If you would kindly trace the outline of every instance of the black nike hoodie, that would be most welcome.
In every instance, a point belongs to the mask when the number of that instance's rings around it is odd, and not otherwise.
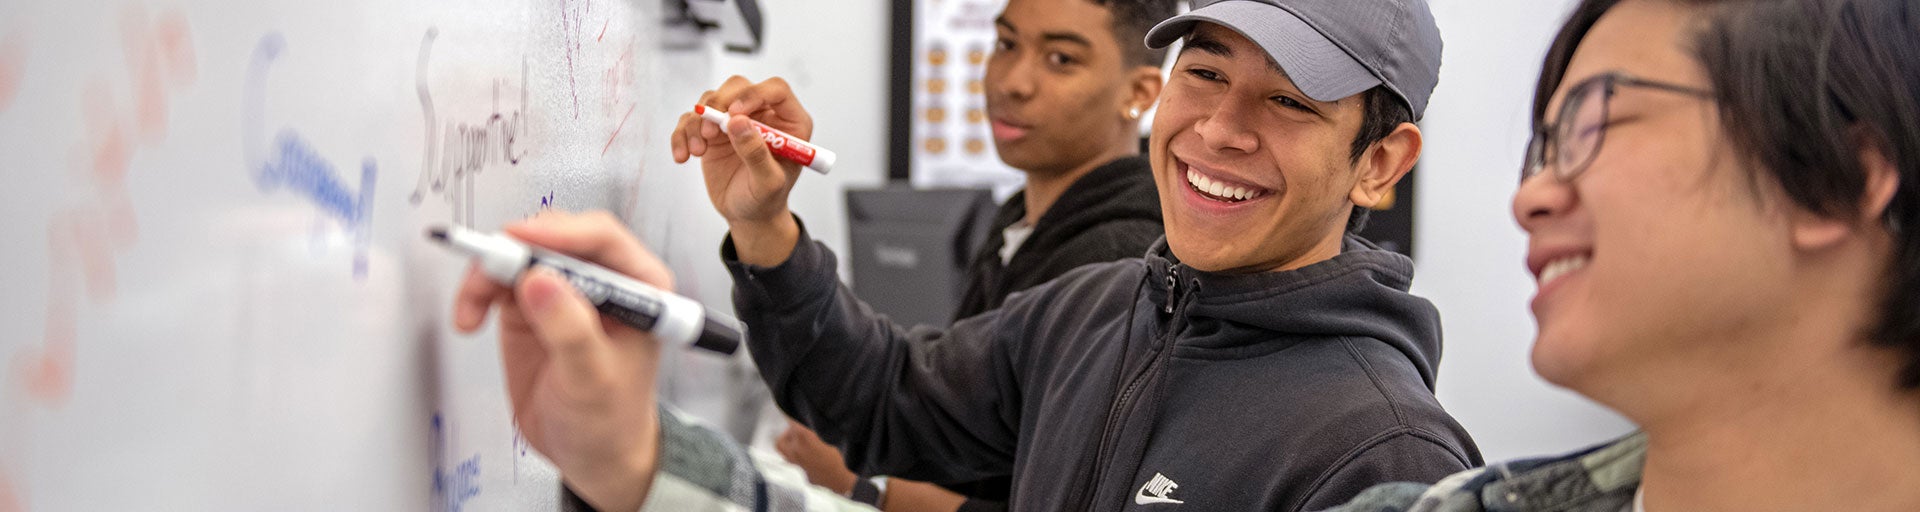
[[[735,307],[747,326],[750,350],[781,408],[843,450],[853,470],[942,483],[1011,476],[1013,510],[1314,510],[1342,503],[1373,484],[1395,481],[1429,482],[1482,463],[1473,442],[1431,394],[1441,349],[1438,313],[1427,300],[1409,294],[1411,260],[1350,236],[1338,257],[1291,271],[1233,275],[1200,272],[1179,264],[1161,240],[1142,258],[1087,266],[1008,299],[1002,307],[942,328],[898,326],[872,311],[839,282],[833,253],[804,235],[787,262],[771,268],[741,264],[727,242],[722,253],[736,279]]]

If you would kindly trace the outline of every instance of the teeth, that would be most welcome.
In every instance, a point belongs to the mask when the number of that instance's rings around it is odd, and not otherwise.
[[[1216,197],[1239,201],[1249,199],[1255,194],[1253,190],[1243,187],[1231,185],[1224,182],[1214,180],[1195,172],[1190,171],[1186,174],[1190,184],[1197,190]]]
[[[1538,286],[1544,286],[1566,274],[1584,267],[1589,261],[1588,256],[1573,256],[1552,261],[1544,267],[1537,279]]]

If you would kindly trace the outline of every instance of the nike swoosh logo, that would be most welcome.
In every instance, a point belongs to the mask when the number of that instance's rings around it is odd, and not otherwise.
[[[1173,490],[1178,488],[1178,484],[1161,474],[1157,472],[1153,478],[1143,485],[1136,493],[1133,501],[1138,505],[1163,504],[1180,504],[1184,501],[1167,497]],[[1148,494],[1149,489],[1153,491],[1152,495]]]
[[[1139,505],[1160,504],[1180,504],[1184,502],[1180,500],[1147,496],[1143,494],[1137,494],[1134,498],[1134,502]]]

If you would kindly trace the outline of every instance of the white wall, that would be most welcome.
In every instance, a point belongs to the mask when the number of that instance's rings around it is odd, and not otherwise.
[[[1527,241],[1508,212],[1529,130],[1530,103],[1540,64],[1550,40],[1574,2],[1567,0],[1435,0],[1432,6],[1445,43],[1441,79],[1422,125],[1427,141],[1417,178],[1416,252],[1419,256],[1414,291],[1432,300],[1441,311],[1446,344],[1438,393],[1443,403],[1473,434],[1488,462],[1563,452],[1611,438],[1632,428],[1626,421],[1578,396],[1545,383],[1531,371],[1527,355],[1535,331],[1527,305],[1535,289],[1523,264]]]

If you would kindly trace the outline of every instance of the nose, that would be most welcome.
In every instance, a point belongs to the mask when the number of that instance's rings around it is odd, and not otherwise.
[[[1008,51],[995,51],[989,56],[985,79],[985,83],[989,100],[1000,99],[1019,101],[1030,100],[1037,93],[1038,81],[1033,70],[1033,60],[1022,57],[1023,52],[1016,49]]]
[[[1206,115],[1197,121],[1193,131],[1200,136],[1209,149],[1216,151],[1227,151],[1252,152],[1258,149],[1258,138],[1252,128],[1252,123],[1248,122],[1239,114],[1240,110],[1225,102],[1214,104]]]
[[[1577,204],[1577,195],[1572,185],[1559,179],[1551,172],[1541,172],[1524,180],[1516,191],[1512,203],[1514,218],[1523,230],[1532,233],[1554,219],[1563,216]]]

